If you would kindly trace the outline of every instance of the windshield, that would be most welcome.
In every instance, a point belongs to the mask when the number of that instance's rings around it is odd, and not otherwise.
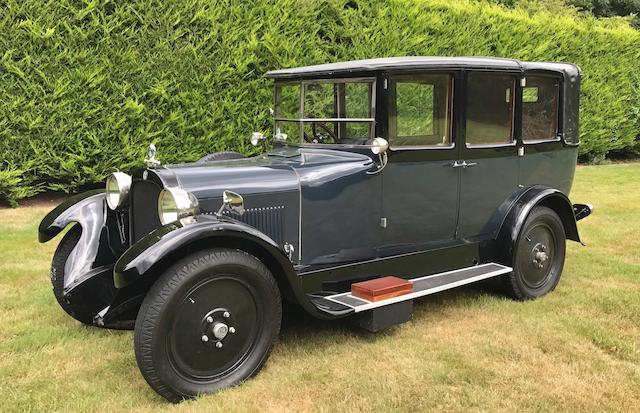
[[[275,88],[275,127],[274,134],[278,139],[293,143],[364,145],[373,137],[375,124],[374,115],[375,90],[373,78],[356,79],[307,80],[294,82],[277,82]]]

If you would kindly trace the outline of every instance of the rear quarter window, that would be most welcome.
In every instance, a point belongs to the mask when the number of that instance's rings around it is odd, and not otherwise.
[[[551,77],[535,76],[526,76],[526,87],[523,88],[522,107],[522,139],[526,142],[545,140],[555,140],[558,136],[559,81],[559,79]]]

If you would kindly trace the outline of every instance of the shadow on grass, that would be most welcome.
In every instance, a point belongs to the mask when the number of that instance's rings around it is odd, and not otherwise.
[[[283,302],[283,316],[279,342],[285,346],[303,342],[308,345],[321,347],[336,341],[326,339],[333,336],[336,340],[351,338],[368,343],[375,343],[397,334],[399,329],[393,327],[376,333],[372,333],[358,326],[354,318],[350,317],[334,320],[320,320],[310,315],[296,304]],[[486,280],[480,282],[435,294],[414,300],[414,320],[418,320],[430,313],[445,317],[448,310],[475,305],[481,305],[486,297],[497,298],[504,298],[504,290],[499,280]],[[102,328],[84,325],[77,323],[78,333],[88,339],[93,338],[121,336],[131,334],[132,331]]]
[[[296,304],[284,302],[283,307],[283,316],[280,337],[280,342],[284,344],[302,339],[315,345],[324,345],[328,336],[349,336],[365,342],[374,342],[396,334],[397,330],[393,327],[376,333],[369,332],[358,326],[353,317],[348,317],[335,320],[320,320],[310,315]],[[451,308],[465,306],[475,302],[480,302],[482,297],[504,298],[506,290],[499,279],[489,279],[465,286],[427,296],[414,300],[414,318],[430,311],[438,313],[442,313]]]

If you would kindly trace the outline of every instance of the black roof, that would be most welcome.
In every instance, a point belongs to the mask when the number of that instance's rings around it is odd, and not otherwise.
[[[265,77],[277,79],[283,79],[338,75],[344,74],[390,70],[435,69],[453,69],[466,68],[483,70],[510,70],[514,71],[533,70],[545,70],[562,73],[569,77],[576,77],[580,75],[580,69],[575,65],[567,63],[533,62],[525,62],[514,59],[487,57],[413,57],[392,57],[350,61],[276,70],[267,72]]]

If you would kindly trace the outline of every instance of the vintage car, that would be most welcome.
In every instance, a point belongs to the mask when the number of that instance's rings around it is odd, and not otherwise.
[[[117,171],[106,179],[106,189],[87,192],[70,198],[48,214],[39,226],[39,240],[45,243],[69,226],[53,257],[51,276],[55,298],[66,312],[83,323],[112,328],[134,328],[134,346],[137,363],[149,386],[169,400],[178,401],[238,384],[258,372],[270,353],[280,331],[283,299],[321,319],[349,318],[373,332],[411,319],[415,298],[494,277],[502,280],[507,291],[517,300],[535,299],[553,290],[559,281],[565,258],[565,239],[580,242],[576,221],[592,213],[589,204],[573,204],[568,200],[577,158],[580,69],[572,64],[523,62],[511,59],[487,58],[402,57],[355,61],[272,71],[265,75],[275,82],[272,142],[264,154],[248,158],[236,152],[215,153],[189,164],[161,165],[151,144],[145,166],[131,175]],[[266,146],[264,134],[251,134],[252,144]]]

